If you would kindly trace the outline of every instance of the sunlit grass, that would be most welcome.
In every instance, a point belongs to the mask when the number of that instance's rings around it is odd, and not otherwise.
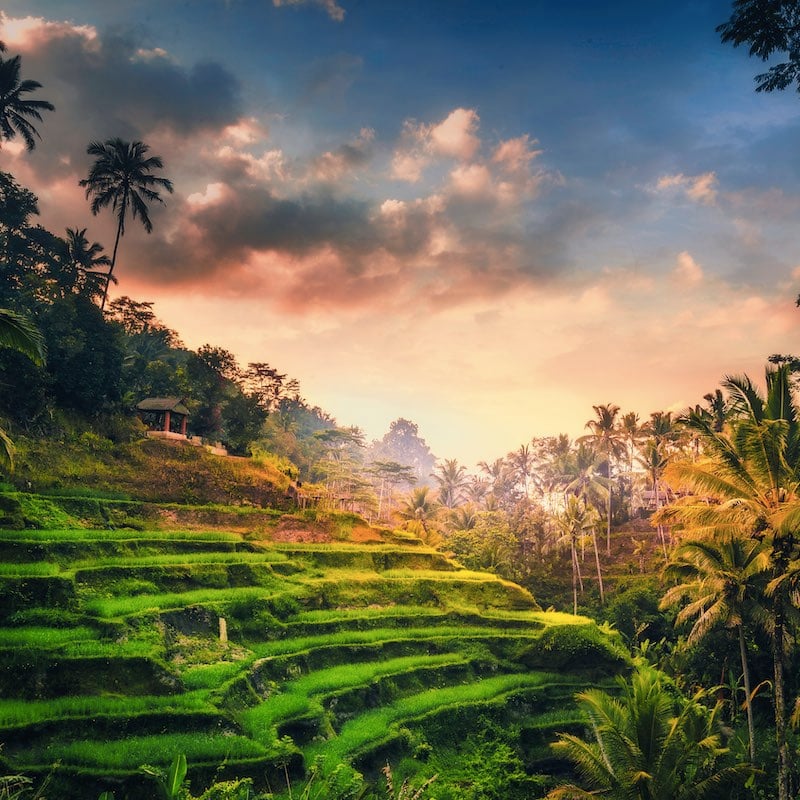
[[[51,577],[59,574],[60,570],[57,564],[41,561],[43,562],[21,563],[0,563],[0,577]]]
[[[168,765],[177,754],[184,754],[191,765],[208,764],[218,765],[228,760],[241,760],[262,758],[278,754],[275,750],[269,751],[261,744],[243,736],[194,732],[144,736],[129,736],[120,740],[89,740],[55,743],[43,749],[35,749],[25,756],[29,765],[48,764],[58,761],[65,765],[72,765],[113,770],[137,770],[142,764]]]
[[[187,690],[210,689],[218,688],[241,672],[251,663],[252,659],[231,662],[225,661],[212,664],[197,665],[186,669],[181,675],[182,680]]]
[[[298,654],[317,648],[379,643],[428,640],[435,642],[450,640],[457,642],[483,638],[528,639],[539,636],[537,631],[527,634],[523,632],[508,632],[487,627],[455,626],[392,629],[380,628],[361,630],[343,630],[321,636],[309,636],[265,642],[252,645],[253,652],[260,658],[274,656]]]
[[[117,598],[97,598],[88,600],[85,604],[85,608],[88,613],[101,618],[110,619],[125,617],[151,610],[171,610],[193,605],[220,605],[236,601],[250,601],[271,596],[271,590],[261,587],[246,587],[242,588],[201,589],[184,592],[129,596]]]
[[[66,542],[77,541],[133,541],[137,540],[148,541],[176,541],[231,542],[241,542],[242,538],[239,534],[223,531],[163,531],[149,530],[144,532],[127,529],[112,530],[80,529],[71,528],[69,529],[50,529],[11,531],[13,530],[0,530],[0,541]]]
[[[95,718],[101,716],[127,718],[143,714],[156,713],[164,714],[194,712],[214,713],[218,710],[208,701],[208,692],[198,691],[166,696],[79,696],[63,697],[50,700],[0,700],[0,727],[7,728],[49,721],[80,718]]]
[[[58,647],[71,643],[86,640],[95,640],[99,638],[98,633],[88,627],[60,628],[39,627],[29,626],[31,627],[7,628],[0,628],[0,648],[8,648],[31,647],[39,648]]]
[[[322,754],[326,763],[331,765],[347,759],[368,747],[375,747],[395,736],[399,724],[404,724],[434,712],[471,705],[504,701],[510,695],[520,691],[552,685],[577,685],[574,679],[547,673],[514,674],[485,679],[468,684],[434,689],[401,698],[390,704],[364,713],[344,725],[339,735],[323,743],[314,744],[309,750],[310,755]]]

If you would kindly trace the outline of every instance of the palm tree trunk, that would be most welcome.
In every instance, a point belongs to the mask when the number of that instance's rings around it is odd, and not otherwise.
[[[103,311],[106,303],[109,288],[115,264],[118,247],[121,236],[123,225],[123,220],[120,218],[118,225],[110,266],[106,277],[105,288],[101,304],[101,311]]]
[[[608,487],[607,516],[607,554],[610,558],[611,552],[611,525],[612,503],[612,495],[611,472],[610,462],[609,460],[608,473]]]
[[[577,581],[578,569],[577,554],[574,542],[572,538],[571,544],[572,570],[573,605],[573,612],[576,617],[577,615]]]
[[[784,627],[782,598],[776,596],[774,609],[775,619],[775,629],[771,638],[774,675],[774,694],[776,737],[776,742],[778,754],[778,789],[777,800],[789,800],[790,795],[789,788],[790,758],[786,732],[787,725],[784,671],[784,656],[783,651]]]
[[[755,762],[755,740],[754,727],[751,703],[751,694],[749,668],[746,651],[746,646],[743,629],[742,625],[737,626],[744,685],[746,698],[745,704],[748,728],[749,746],[750,760],[753,765]]]
[[[600,564],[598,551],[596,530],[593,527],[592,532],[592,539],[594,550],[600,597],[601,606],[604,605],[604,588]]]

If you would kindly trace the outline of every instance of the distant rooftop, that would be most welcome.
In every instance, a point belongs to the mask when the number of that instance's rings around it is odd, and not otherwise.
[[[140,411],[168,411],[187,416],[189,415],[189,410],[184,404],[184,398],[176,397],[168,397],[164,398],[146,398],[136,405],[136,409]]]

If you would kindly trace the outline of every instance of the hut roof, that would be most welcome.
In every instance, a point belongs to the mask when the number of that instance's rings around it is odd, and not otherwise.
[[[136,409],[142,411],[168,411],[185,416],[189,416],[189,410],[184,404],[184,399],[179,397],[168,397],[164,398],[147,398],[138,403]]]

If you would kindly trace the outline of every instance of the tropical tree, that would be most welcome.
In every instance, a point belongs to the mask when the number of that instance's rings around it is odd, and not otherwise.
[[[21,57],[17,55],[7,59],[0,57],[0,133],[5,140],[13,140],[19,132],[29,152],[35,148],[37,138],[41,138],[36,128],[31,120],[42,121],[41,111],[54,111],[53,104],[44,100],[26,99],[22,97],[42,87],[39,82],[32,80],[20,80]],[[5,46],[0,42],[0,52],[5,52]]]
[[[769,554],[765,545],[756,539],[727,538],[686,541],[675,550],[664,570],[664,577],[670,581],[678,581],[664,594],[660,607],[680,606],[676,620],[678,624],[694,619],[687,641],[690,646],[705,637],[714,627],[721,626],[735,630],[738,639],[743,679],[748,730],[750,761],[755,762],[755,744],[750,675],[744,629],[747,614],[756,608],[764,587],[763,578],[770,566]]]
[[[35,364],[40,365],[44,363],[45,355],[44,339],[39,331],[28,319],[8,309],[0,309],[0,347],[16,350],[31,359]],[[13,444],[4,430],[0,429],[0,466],[9,470],[13,469],[14,457],[14,449]]]
[[[607,466],[608,488],[606,515],[607,528],[606,533],[606,543],[607,555],[611,554],[612,485],[612,459],[621,457],[624,453],[624,444],[617,425],[617,419],[620,409],[617,405],[610,404],[592,406],[596,417],[586,423],[586,427],[590,429],[591,434],[582,438],[593,442],[597,451],[605,456]]]
[[[593,800],[600,797],[610,800],[702,800],[727,796],[724,789],[742,780],[749,770],[745,766],[719,767],[717,761],[725,752],[718,732],[717,717],[719,705],[712,712],[701,703],[702,694],[687,700],[676,696],[663,675],[650,667],[640,666],[633,674],[629,683],[619,677],[621,692],[618,697],[595,688],[578,694],[577,700],[591,727],[592,741],[570,734],[560,734],[553,748],[574,764],[583,786],[572,784],[559,786],[548,794],[548,800]]]
[[[107,275],[106,271],[97,269],[110,267],[111,262],[108,256],[103,253],[103,246],[96,242],[90,244],[86,236],[86,228],[76,229],[67,228],[64,243],[64,258],[61,265],[59,283],[66,291],[82,293],[93,299],[103,294]],[[116,282],[116,277],[110,279]]]
[[[447,508],[451,509],[456,507],[461,502],[462,492],[467,486],[469,481],[464,467],[458,464],[457,459],[445,459],[431,475],[439,485],[439,502]]]
[[[430,487],[422,486],[414,489],[402,505],[395,512],[396,516],[420,531],[429,542],[435,537],[431,525],[438,512],[438,506],[430,495]]]
[[[796,82],[800,88],[800,11],[796,0],[734,0],[732,14],[728,21],[718,26],[716,30],[721,36],[721,41],[737,47],[744,44],[749,45],[749,55],[758,57],[765,62],[775,53],[788,56],[787,60],[773,66],[766,72],[755,76],[757,92],[786,89]]]
[[[661,505],[661,499],[663,488],[661,481],[664,471],[669,463],[669,459],[664,442],[653,436],[645,442],[641,455],[637,459],[640,465],[644,468],[653,492],[656,513],[653,519],[656,524],[657,534],[661,543],[664,558],[667,558],[667,546],[664,526],[658,515]]]
[[[109,205],[117,218],[117,231],[101,307],[104,309],[115,265],[120,238],[124,235],[126,220],[129,212],[134,219],[139,218],[147,233],[151,233],[153,226],[149,215],[148,202],[164,202],[158,189],[173,193],[173,183],[166,178],[154,175],[152,171],[163,169],[162,159],[157,156],[147,156],[149,146],[139,141],[127,142],[117,137],[109,139],[104,142],[94,141],[88,145],[87,154],[95,157],[87,178],[80,181],[79,185],[86,188],[86,198],[92,197],[91,210],[94,216]]]
[[[566,543],[570,549],[572,571],[573,613],[577,616],[577,607],[578,589],[583,590],[583,583],[578,556],[578,547],[584,537],[595,531],[598,519],[596,512],[591,506],[587,506],[583,499],[573,495],[567,497],[564,509],[554,517],[556,526],[561,535],[559,543]],[[600,574],[598,561],[598,573],[599,581],[603,582]]]
[[[769,583],[767,587],[765,627],[770,635],[773,666],[773,695],[778,763],[778,800],[789,800],[790,754],[787,739],[787,713],[785,662],[791,619],[796,610],[791,602],[794,570],[800,542],[800,427],[798,407],[792,392],[790,372],[786,364],[766,370],[766,393],[761,393],[747,376],[726,378],[722,385],[728,390],[732,419],[724,432],[716,432],[709,420],[692,413],[686,423],[700,431],[704,445],[704,457],[695,463],[675,462],[668,467],[667,478],[677,486],[690,490],[692,495],[664,510],[660,516],[662,521],[681,524],[688,535],[694,538],[753,538],[763,542],[769,554]]]
[[[623,415],[620,425],[620,433],[624,442],[627,453],[628,465],[629,501],[629,513],[633,514],[633,467],[637,446],[643,437],[644,433],[638,414],[635,412],[629,412]]]

